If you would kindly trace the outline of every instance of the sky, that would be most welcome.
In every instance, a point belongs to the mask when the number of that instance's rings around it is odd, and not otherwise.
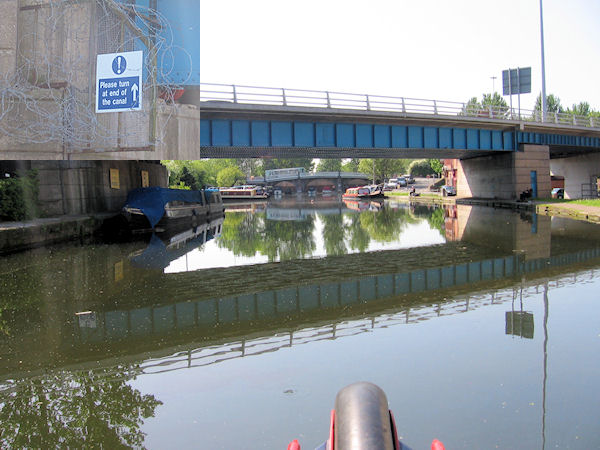
[[[465,102],[493,90],[502,93],[502,70],[526,66],[532,68],[532,94],[521,94],[521,108],[532,109],[542,88],[541,63],[540,0],[318,0],[200,0],[200,82],[331,91]],[[543,0],[546,92],[558,96],[565,108],[585,100],[597,111],[600,107],[600,0]],[[517,105],[517,97],[513,95],[513,106]]]

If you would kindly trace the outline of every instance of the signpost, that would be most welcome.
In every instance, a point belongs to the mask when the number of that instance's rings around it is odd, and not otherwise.
[[[96,113],[138,111],[142,110],[142,84],[143,52],[139,51],[127,52],[97,55],[96,83],[97,88],[96,101]]]
[[[504,70],[502,71],[503,95],[510,95],[510,100],[511,114],[512,116],[512,95],[517,93],[518,97],[519,119],[521,115],[520,110],[520,94],[531,93],[531,67],[521,68]]]

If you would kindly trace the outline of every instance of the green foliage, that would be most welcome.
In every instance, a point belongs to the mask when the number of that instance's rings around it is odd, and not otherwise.
[[[568,108],[566,112],[570,114],[572,114],[580,116],[590,116],[592,112],[591,108],[588,102],[581,102],[577,105],[573,104],[572,108]]]
[[[28,172],[25,177],[7,178],[0,180],[0,220],[17,221],[31,219],[39,216],[38,196],[39,192],[39,183],[36,169]]]
[[[342,159],[321,159],[316,168],[316,172],[336,172],[342,170]]]
[[[358,159],[350,159],[347,161],[342,163],[341,170],[341,171],[348,172],[353,172],[355,173],[359,171],[359,164],[360,160]]]
[[[383,158],[381,159],[361,159],[359,163],[358,172],[368,174],[372,176],[374,174],[376,182],[382,182],[391,177],[404,174],[408,167],[409,160],[403,159],[395,159]]]
[[[432,175],[437,173],[431,166],[431,160],[423,159],[415,160],[410,164],[408,169],[408,173],[413,176],[423,177],[428,175]]]
[[[472,97],[465,105],[460,115],[480,117],[490,117],[497,118],[506,117],[509,112],[509,107],[503,97],[499,93],[495,92],[494,94],[483,94],[480,102],[476,97]]]
[[[245,184],[245,176],[243,172],[237,167],[231,166],[222,169],[218,172],[217,177],[217,185],[223,187],[229,187],[235,184]]]
[[[429,159],[427,160],[432,170],[438,175],[442,174],[443,168],[443,164],[441,160],[439,159]]]
[[[546,96],[546,104],[548,113],[563,113],[564,110],[561,104],[560,98],[552,94]],[[537,97],[535,105],[534,111],[538,113],[542,111],[542,98],[541,93]]]
[[[313,163],[312,158],[303,158],[283,159],[279,159],[275,158],[273,159],[267,159],[263,160],[263,169],[266,170],[286,168],[301,167],[305,168],[309,173],[313,168]]]
[[[169,188],[173,189],[190,190],[191,190],[191,187],[187,186],[183,181],[179,181],[179,182],[180,183],[176,184],[169,185]]]

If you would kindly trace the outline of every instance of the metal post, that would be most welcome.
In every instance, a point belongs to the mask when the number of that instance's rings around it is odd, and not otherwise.
[[[542,122],[546,122],[545,121],[547,110],[546,91],[545,76],[545,67],[544,44],[543,17],[543,9],[542,0],[540,0],[540,20],[541,42],[541,60],[542,82],[542,103],[541,101],[542,109]]]
[[[237,97],[236,86],[234,85],[232,85],[233,93],[233,102],[236,103],[237,103]]]
[[[331,108],[331,103],[330,96],[329,92],[326,92],[327,98],[327,108]]]
[[[510,101],[511,119],[513,119],[513,112],[512,95],[511,76],[511,70],[513,70],[509,68],[508,73],[509,94]]]
[[[283,106],[287,106],[286,94],[285,93],[285,88],[282,88],[282,94],[283,102]]]
[[[366,93],[366,98],[367,110],[371,110],[370,103],[369,95],[367,94]]]
[[[434,110],[434,115],[437,115],[438,113],[437,107],[437,103],[436,100],[433,100]]]
[[[521,118],[520,99],[520,91],[521,87],[520,80],[520,68],[517,68],[517,75],[518,93],[518,113],[519,121]]]

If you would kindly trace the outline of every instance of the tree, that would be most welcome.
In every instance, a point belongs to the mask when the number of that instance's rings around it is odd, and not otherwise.
[[[358,171],[370,175],[374,175],[376,181],[382,182],[391,177],[405,173],[408,167],[408,160],[400,159],[380,158],[382,159],[361,159],[359,164]]]
[[[419,160],[414,160],[410,165],[408,169],[409,173],[413,176],[421,176],[421,177],[437,173],[432,167],[431,162],[434,160],[421,159]]]
[[[342,167],[342,159],[321,159],[316,168],[316,172],[334,172],[341,171]]]
[[[499,93],[495,92],[494,94],[482,94],[482,98],[480,102],[476,97],[472,97],[465,105],[460,115],[483,117],[501,118],[507,116],[509,112],[509,108],[505,100]]]
[[[563,113],[564,111],[559,98],[552,94],[546,96],[546,101],[547,113]],[[534,110],[536,113],[540,113],[542,109],[541,100],[541,94],[539,94],[536,100]]]
[[[360,160],[355,158],[356,159],[350,159],[342,163],[341,170],[341,171],[348,172],[358,172],[359,168],[358,170]]]
[[[243,172],[237,167],[230,166],[225,168],[218,172],[217,177],[217,185],[219,186],[228,187],[233,185],[239,181],[245,182],[245,176]]]
[[[302,167],[306,170],[310,172],[313,168],[313,163],[312,158],[303,158],[283,159],[276,158],[272,159],[267,159],[263,160],[263,170],[278,169],[287,168]]]
[[[429,164],[431,168],[438,176],[442,173],[443,169],[443,164],[441,160],[439,159],[428,159],[427,161]]]
[[[574,104],[571,109],[567,109],[567,113],[572,114],[579,116],[583,116],[587,117],[591,115],[592,111],[588,102],[580,102],[580,103],[576,105]]]

